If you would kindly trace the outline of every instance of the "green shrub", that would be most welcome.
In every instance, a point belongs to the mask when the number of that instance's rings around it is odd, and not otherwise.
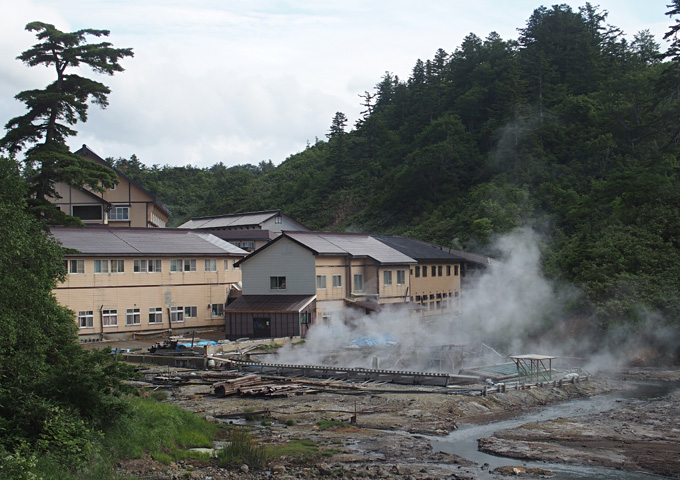
[[[222,466],[236,466],[244,463],[255,469],[261,469],[265,467],[267,462],[267,454],[264,448],[255,444],[250,434],[242,428],[232,430],[228,445],[217,451],[218,463]]]

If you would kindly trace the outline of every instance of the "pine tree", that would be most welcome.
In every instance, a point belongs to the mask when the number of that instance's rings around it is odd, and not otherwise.
[[[27,113],[9,120],[5,126],[7,133],[0,141],[0,148],[13,156],[27,148],[23,162],[23,173],[30,186],[28,194],[30,210],[40,218],[52,223],[73,223],[78,221],[60,211],[49,202],[49,198],[57,198],[55,184],[63,182],[73,186],[86,187],[96,192],[115,185],[116,177],[112,170],[73,154],[66,144],[66,139],[77,134],[71,127],[79,121],[87,121],[88,100],[102,108],[107,106],[110,89],[102,83],[71,73],[66,73],[68,69],[88,66],[96,73],[112,75],[123,70],[119,62],[122,58],[134,56],[130,48],[114,48],[110,42],[87,44],[87,36],[104,37],[110,35],[108,30],[85,29],[70,33],[60,31],[50,24],[33,22],[26,25],[26,31],[35,32],[39,42],[16,58],[30,66],[54,67],[57,79],[43,89],[25,90],[14,97],[26,105]]]

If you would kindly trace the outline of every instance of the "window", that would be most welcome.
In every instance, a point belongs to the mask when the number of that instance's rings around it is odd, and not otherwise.
[[[405,270],[397,270],[397,285],[404,285],[405,283]]]
[[[431,267],[431,276],[434,277],[437,275],[437,267],[433,265]]]
[[[218,304],[211,304],[211,315],[214,317],[219,316],[223,316],[224,314],[224,305],[220,303],[216,303]]]
[[[458,265],[454,265],[454,276],[458,276],[459,272],[459,267]]]
[[[109,221],[129,221],[129,206],[114,206],[109,213]]]
[[[443,277],[443,268],[440,264],[437,268],[437,275],[441,277],[442,275]]]
[[[124,260],[111,260],[110,263],[110,269],[111,273],[124,273]]]
[[[100,205],[88,205],[84,206],[72,206],[72,215],[77,217],[83,220],[102,220],[102,209]]]
[[[162,324],[163,320],[162,315],[162,307],[152,307],[150,308],[149,309],[149,324]]]
[[[70,260],[69,263],[69,273],[72,274],[83,274],[85,273],[84,264],[84,260]]]
[[[333,275],[332,278],[332,286],[333,288],[337,288],[342,287],[342,276],[340,275]]]
[[[170,262],[170,272],[181,272],[183,268],[183,260],[181,259],[171,259]]]
[[[451,267],[452,266],[448,265],[446,267],[446,276],[450,276],[451,274]]]
[[[196,318],[197,316],[197,306],[186,306],[188,307],[184,307],[184,316],[187,318]]]
[[[103,325],[104,327],[111,326],[117,326],[117,310],[113,309],[108,309],[110,310],[103,310],[102,313]]]
[[[415,277],[418,278],[420,277],[420,266],[416,266],[415,269]]]
[[[301,312],[300,315],[300,323],[303,324],[310,324],[311,322],[311,313],[307,312]]]
[[[170,318],[171,322],[175,323],[176,322],[183,322],[184,320],[184,307],[182,306],[174,306],[170,307]]]
[[[324,275],[317,275],[316,278],[316,288],[319,289],[326,289],[326,276]]]
[[[151,273],[160,273],[162,270],[162,260],[160,259],[151,259],[153,260],[148,260],[148,272]]]
[[[281,224],[283,223],[282,216],[279,215],[275,217],[275,224]]]
[[[363,274],[356,274],[353,276],[354,280],[354,286],[353,290],[356,292],[362,292],[364,288],[363,285]]]
[[[439,310],[441,309],[441,300],[437,300],[436,303],[436,309]]]
[[[274,277],[270,277],[270,289],[274,290],[276,289],[280,289],[285,290],[286,288],[286,277],[284,276],[272,276]]]
[[[132,308],[126,310],[126,325],[130,326],[131,325],[141,325],[141,316],[139,308]]]
[[[205,259],[204,262],[204,268],[205,272],[216,272],[217,270],[217,264],[216,259]]]
[[[230,260],[226,259],[224,261],[224,270],[227,271],[229,270],[229,261]]]
[[[427,266],[423,266],[422,269],[422,277],[427,277]]]
[[[93,311],[78,311],[78,324],[80,328],[93,328]]]
[[[108,273],[109,269],[109,261],[107,260],[103,260],[95,259],[94,262],[94,274]]]
[[[383,274],[384,272],[383,278],[384,276],[384,285],[387,286],[391,286],[392,284],[392,271],[384,271]]]
[[[147,271],[147,260],[143,260],[135,259],[133,262],[133,272],[136,273],[146,273]]]
[[[196,270],[196,259],[184,259],[183,266],[183,271],[186,272],[195,272]]]

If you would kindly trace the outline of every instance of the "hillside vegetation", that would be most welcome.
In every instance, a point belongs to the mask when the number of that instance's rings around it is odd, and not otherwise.
[[[584,300],[572,308],[606,326],[613,321],[636,321],[644,309],[658,311],[671,323],[680,321],[680,192],[678,155],[680,132],[680,74],[676,41],[661,55],[659,43],[645,30],[626,40],[619,29],[607,24],[606,13],[589,4],[576,10],[564,5],[537,8],[514,39],[503,39],[494,32],[483,38],[470,33],[452,53],[439,48],[431,60],[417,60],[408,79],[401,79],[387,71],[372,91],[360,95],[366,112],[352,128],[341,111],[333,117],[328,136],[275,166],[270,162],[228,168],[221,163],[208,168],[159,166],[147,167],[137,158],[115,160],[116,166],[159,196],[174,213],[174,226],[190,217],[278,208],[313,229],[398,233],[472,251],[486,252],[493,237],[521,226],[532,226],[545,238],[544,272],[554,279],[575,284],[585,292]],[[675,0],[669,15],[672,19],[680,10]],[[673,41],[677,23],[670,28],[667,37]]]

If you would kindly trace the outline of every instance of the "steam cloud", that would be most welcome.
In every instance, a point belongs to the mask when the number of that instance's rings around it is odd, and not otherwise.
[[[413,318],[406,313],[388,309],[369,316],[360,316],[348,309],[341,312],[344,319],[328,325],[314,325],[307,334],[304,346],[285,346],[278,352],[276,361],[280,363],[312,365],[330,365],[371,368],[379,357],[379,368],[419,371],[438,370],[457,372],[463,366],[506,362],[507,356],[532,353],[562,357],[593,356],[587,367],[592,373],[605,365],[608,369],[627,362],[639,336],[624,330],[615,330],[610,337],[593,341],[593,333],[574,327],[572,318],[565,316],[565,306],[580,295],[574,287],[558,286],[544,277],[541,270],[541,237],[530,228],[522,228],[498,239],[494,246],[498,254],[497,262],[475,277],[465,276],[461,297],[462,314],[447,314],[438,318]],[[671,332],[659,327],[663,322],[658,316],[648,314],[644,330],[650,343],[658,344],[668,337],[676,338]],[[375,345],[371,348],[360,348],[355,344],[365,340]],[[452,360],[446,365],[440,363],[443,354]]]

